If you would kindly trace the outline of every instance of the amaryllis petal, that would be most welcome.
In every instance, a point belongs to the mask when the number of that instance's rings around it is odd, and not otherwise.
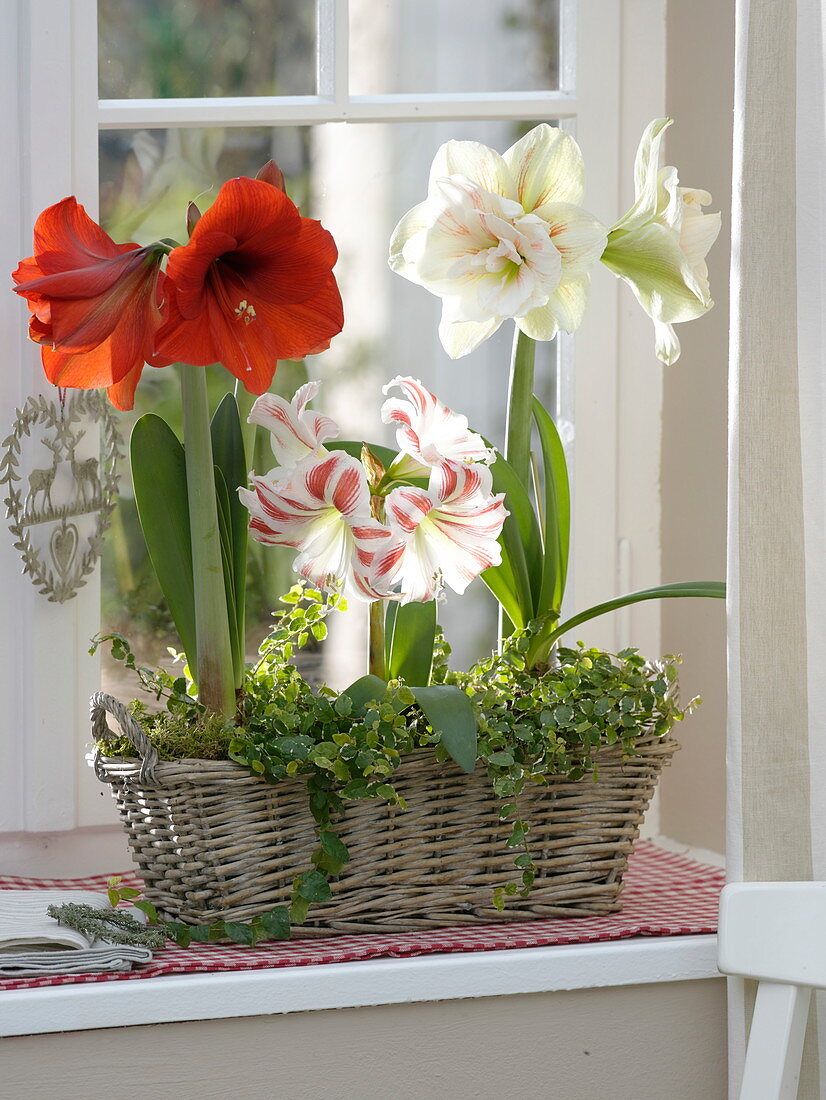
[[[533,213],[548,224],[551,239],[561,258],[563,278],[569,279],[587,272],[600,258],[607,243],[607,229],[599,220],[582,208],[569,203],[553,202],[538,207]]]
[[[635,190],[635,202],[628,212],[612,227],[612,232],[619,230],[630,232],[640,228],[657,215],[660,202],[659,173],[659,164],[662,144],[667,129],[674,123],[671,118],[661,118],[652,121],[646,128],[641,139],[635,158],[634,172]]]
[[[478,142],[450,140],[437,149],[430,171],[430,189],[442,178],[460,175],[474,182],[482,189],[516,201],[518,195],[515,180],[504,158],[496,151]]]
[[[503,159],[516,182],[517,190],[516,198],[528,213],[541,205],[551,202],[581,203],[584,193],[584,168],[582,154],[575,140],[566,132],[544,123],[534,128],[505,152]]]
[[[678,360],[681,352],[681,346],[673,325],[654,320],[655,340],[655,348],[658,359],[665,365],[671,365]]]
[[[299,388],[290,402],[276,394],[265,394],[259,397],[253,405],[247,422],[263,426],[270,434],[271,447],[277,463],[282,470],[291,469],[301,462],[313,457],[321,457],[327,453],[321,444],[339,435],[339,426],[330,418],[306,409],[307,403],[315,397],[321,386],[320,381],[312,381]]]
[[[377,552],[390,538],[390,531],[371,516],[370,493],[363,467],[356,459],[343,452],[335,452],[314,463],[304,463],[283,477],[252,477],[253,490],[239,489],[239,496],[251,514],[250,531],[253,538],[265,544],[290,546],[299,550],[293,568],[318,587],[340,587],[360,599],[373,600],[387,594],[372,582],[372,568]]]
[[[137,245],[118,246],[90,216],[72,195],[49,207],[40,214],[34,226],[33,234],[35,255],[41,276],[89,266],[96,261],[115,257],[125,250],[137,247]]]
[[[35,255],[21,262],[13,276],[18,294],[26,298],[32,315],[30,337],[41,345],[41,356],[47,377],[57,384],[79,388],[108,388],[117,407],[131,407],[136,382],[145,362],[152,357],[154,336],[161,323],[167,281],[159,269],[166,250],[161,246],[116,245],[89,217],[73,197],[45,210],[39,217],[34,232]]]
[[[496,317],[484,322],[467,321],[457,318],[451,302],[445,299],[438,331],[441,343],[449,357],[453,359],[461,358],[475,350],[500,328],[505,319]]]
[[[547,304],[516,320],[517,326],[527,335],[536,340],[546,341],[554,338],[560,329],[568,333],[573,333],[581,324],[587,303],[591,276],[587,273],[564,281],[555,290]]]
[[[440,401],[418,380],[408,376],[397,376],[382,389],[385,395],[396,386],[402,390],[408,400],[391,398],[382,405],[381,414],[384,423],[396,425],[396,440],[401,451],[415,459],[425,467],[437,466],[446,461],[461,463],[491,463],[495,457],[494,449],[488,447],[479,435],[470,431],[466,416],[454,412]]]
[[[487,466],[446,463],[432,470],[427,491],[411,487],[398,487],[386,497],[387,524],[394,539],[375,556],[370,576],[377,586],[392,584],[398,586],[401,603],[424,602],[439,596],[446,585],[461,595],[472,580],[487,568],[501,563],[501,549],[497,541],[508,513],[503,504],[504,495],[491,493],[491,475]]]
[[[260,394],[269,388],[279,358],[300,358],[326,347],[343,326],[343,309],[332,269],[338,255],[332,236],[316,222],[302,217],[287,195],[269,182],[239,178],[224,183],[213,206],[197,221],[188,244],[172,251],[167,270],[176,290],[170,298],[169,315],[157,338],[157,362],[183,361],[198,366],[220,361],[251,392]]]
[[[259,302],[259,312],[271,329],[278,359],[300,359],[328,348],[332,339],[343,328],[344,318],[341,298],[334,275],[331,272],[310,300],[288,304]]]
[[[137,364],[125,375],[118,381],[107,387],[107,395],[110,402],[114,407],[122,411],[132,410],[134,406],[134,397],[137,385],[141,377],[144,363]]]
[[[709,310],[714,304],[708,293],[697,294],[694,288],[698,285],[695,275],[688,267],[686,259],[680,247],[679,236],[668,226],[654,222],[630,234],[620,234],[610,242],[601,262],[630,286],[640,304],[653,320],[672,323],[695,319]]]
[[[389,253],[389,265],[393,271],[415,282],[419,281],[416,272],[416,262],[418,256],[411,255],[407,247],[422,231],[427,229],[432,220],[430,204],[426,201],[413,208],[402,217],[392,234]]]

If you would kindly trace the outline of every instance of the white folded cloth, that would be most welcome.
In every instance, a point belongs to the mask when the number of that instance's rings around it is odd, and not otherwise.
[[[105,893],[79,890],[47,889],[26,890],[0,889],[0,977],[17,977],[98,972],[122,972],[152,961],[152,950],[142,946],[113,944],[91,939],[78,931],[64,926],[47,914],[47,906],[71,903],[91,905],[96,908],[108,908],[108,899]],[[146,919],[137,909],[133,915],[138,919]]]

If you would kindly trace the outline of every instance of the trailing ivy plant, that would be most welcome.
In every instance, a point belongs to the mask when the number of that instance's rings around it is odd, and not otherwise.
[[[311,865],[294,878],[290,906],[259,919],[259,926],[172,926],[177,941],[209,942],[228,936],[238,942],[254,942],[265,933],[288,935],[290,923],[303,924],[312,905],[330,900],[331,882],[351,859],[338,825],[349,800],[380,799],[403,810],[406,806],[392,780],[403,759],[415,750],[428,749],[439,763],[449,762],[450,748],[442,730],[435,730],[414,691],[400,679],[363,678],[340,694],[325,686],[311,689],[291,660],[309,638],[324,639],[328,614],[346,607],[343,597],[297,585],[282,598],[285,605],[260,649],[258,662],[247,671],[234,723],[205,712],[193,696],[188,669],[181,675],[138,667],[124,637],[108,636],[114,655],[137,673],[145,689],[166,707],[152,713],[140,702],[131,708],[164,760],[190,757],[232,759],[269,783],[303,780],[318,839]],[[552,775],[583,782],[598,775],[597,751],[615,743],[630,755],[642,731],[664,736],[699,700],[681,708],[676,694],[677,657],[667,656],[657,663],[647,662],[632,648],[614,655],[580,646],[557,649],[555,663],[536,668],[527,659],[542,624],[532,623],[506,639],[501,652],[475,664],[467,673],[452,673],[448,666],[449,646],[437,635],[432,682],[454,684],[470,700],[478,731],[473,763],[484,767],[501,802],[500,817],[512,826],[507,846],[513,849],[518,881],[505,883],[494,892],[494,905],[503,909],[509,896],[529,894],[537,872],[530,845],[530,825],[518,808],[525,783],[547,783]],[[101,746],[103,752],[130,755],[131,746],[125,741]]]

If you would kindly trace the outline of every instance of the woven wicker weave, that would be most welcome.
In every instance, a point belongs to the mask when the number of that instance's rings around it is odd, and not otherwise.
[[[521,816],[530,823],[529,846],[538,874],[529,898],[509,897],[504,913],[492,907],[492,891],[519,875],[513,865],[514,851],[505,846],[511,826],[499,820],[500,801],[481,767],[470,777],[454,766],[438,765],[428,751],[412,754],[394,775],[393,784],[409,805],[403,812],[379,800],[352,801],[337,828],[352,857],[334,884],[332,901],[314,907],[298,934],[411,930],[515,919],[606,914],[617,911],[628,856],[663,766],[669,763],[677,742],[648,734],[637,740],[637,754],[626,758],[616,746],[598,752],[598,781],[552,778],[547,786],[528,784],[518,800]],[[104,711],[115,714],[145,759],[95,757],[96,774],[111,786],[147,896],[165,917],[195,923],[223,918],[245,920],[278,904],[288,903],[294,876],[311,867],[310,858],[317,845],[304,782],[290,779],[273,786],[231,762],[192,760],[159,763],[142,732],[123,708],[107,695],[93,697],[94,734],[100,739],[106,726]]]

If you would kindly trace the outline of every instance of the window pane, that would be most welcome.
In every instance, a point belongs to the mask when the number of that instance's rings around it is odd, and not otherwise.
[[[98,0],[99,40],[99,93],[101,98],[186,98],[191,97],[301,95],[315,93],[316,0],[163,0]]]
[[[108,131],[101,133],[101,207],[103,224],[116,240],[148,241],[169,236],[182,240],[184,210],[190,198],[205,210],[223,180],[235,174],[253,175],[264,161],[273,156],[285,171],[291,195],[305,215],[319,218],[337,240],[340,258],[336,270],[344,301],[346,326],[327,352],[307,360],[306,371],[325,382],[316,405],[338,421],[343,437],[393,443],[392,433],[380,423],[381,386],[396,375],[413,375],[435,391],[446,404],[467,415],[472,426],[499,445],[503,440],[512,326],[508,324],[470,356],[450,361],[437,339],[441,301],[388,270],[387,245],[398,218],[425,196],[430,163],[438,145],[450,138],[477,140],[503,150],[523,133],[528,124],[500,122],[449,123],[331,124],[309,128],[230,128],[226,130]],[[103,576],[104,626],[135,637],[145,660],[157,659],[173,641],[170,622],[143,548],[125,474],[122,503],[107,550]],[[449,596],[440,616],[459,667],[490,650],[495,642],[495,604],[480,581],[461,598]],[[279,596],[292,582],[292,553],[254,545],[251,552],[249,653],[253,654]],[[333,646],[325,656],[325,676],[340,687],[363,673],[364,607],[348,614],[349,626],[332,631]],[[177,382],[174,370],[146,368],[138,390],[136,414],[151,409],[176,422]],[[549,408],[562,407],[562,395],[557,392],[557,355],[554,343],[538,347],[536,391]],[[273,386],[290,396],[307,375],[299,364],[281,363]],[[233,385],[233,378],[219,367],[210,368],[213,400]],[[260,440],[255,467],[264,472],[273,465],[266,438]]]
[[[350,91],[354,94],[493,92],[559,89],[559,0],[423,0],[350,0]]]

